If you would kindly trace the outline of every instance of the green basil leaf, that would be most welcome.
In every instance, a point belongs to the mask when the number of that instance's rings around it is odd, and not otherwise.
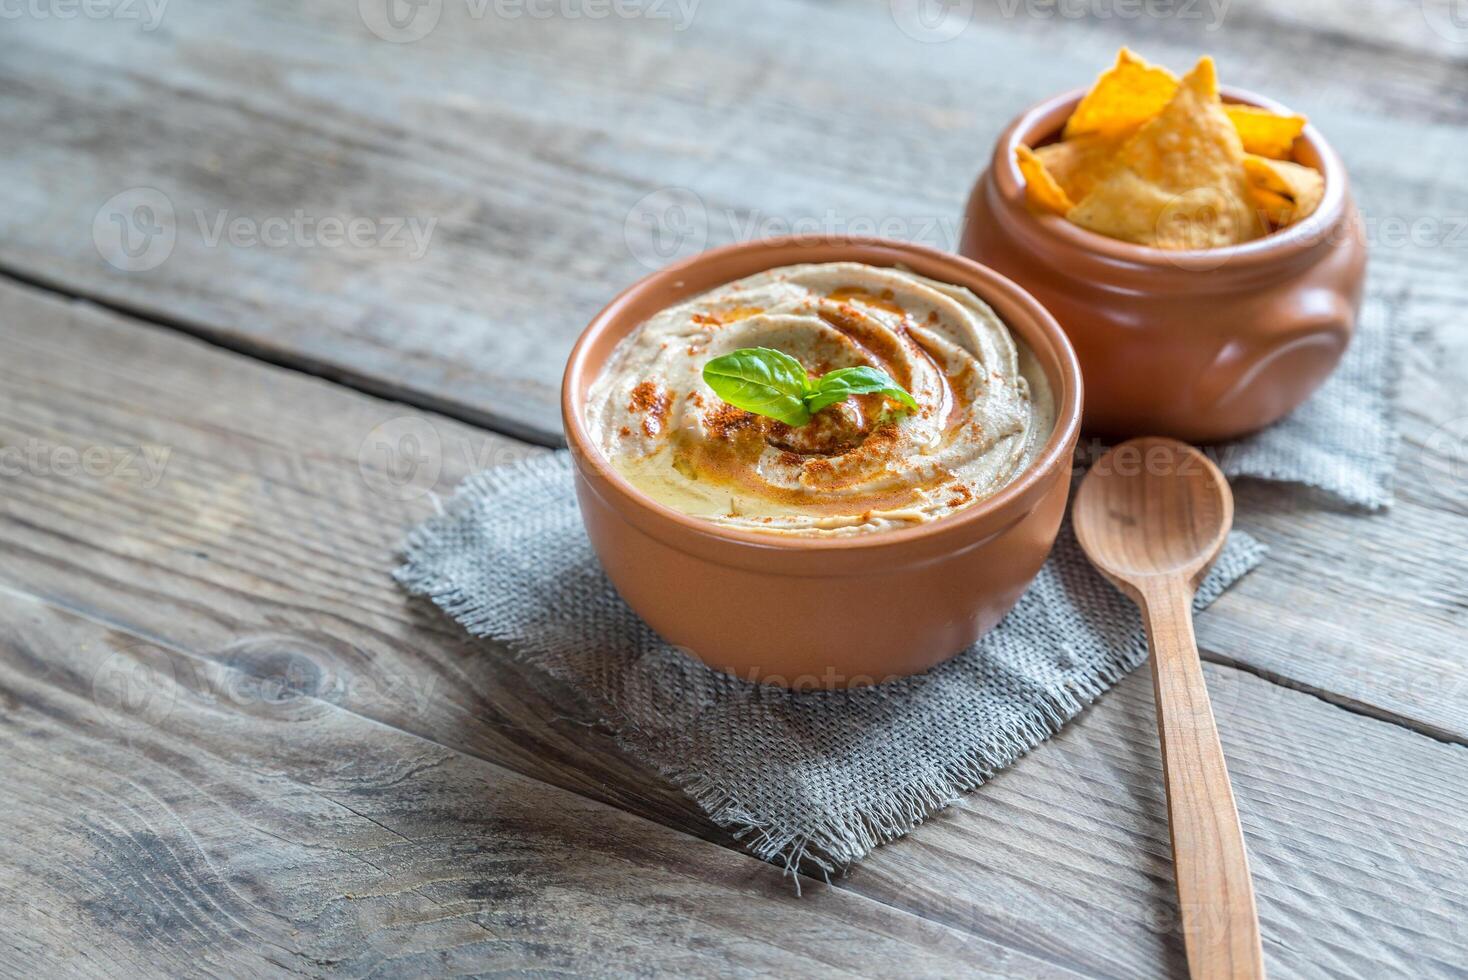
[[[865,366],[839,369],[828,373],[816,381],[814,392],[805,399],[808,409],[813,414],[852,395],[869,394],[882,394],[899,402],[911,410],[916,411],[918,406],[914,398],[881,369]]]
[[[704,365],[702,375],[705,382],[726,403],[753,413],[774,418],[792,426],[802,426],[810,421],[810,411],[804,402],[811,385],[805,369],[797,360],[784,352],[767,348],[742,348],[715,358]]]

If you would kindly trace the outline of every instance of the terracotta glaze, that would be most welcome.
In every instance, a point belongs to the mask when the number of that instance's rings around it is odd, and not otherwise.
[[[979,177],[968,203],[959,251],[1019,283],[1056,317],[1074,345],[1086,383],[1085,430],[1103,436],[1165,435],[1199,444],[1233,438],[1268,426],[1301,404],[1336,367],[1352,336],[1361,300],[1366,260],[1365,234],[1340,159],[1314,127],[1308,125],[1296,145],[1295,160],[1323,173],[1326,193],[1315,213],[1300,222],[1245,244],[1210,250],[1165,251],[1108,238],[1081,228],[1059,216],[1035,214],[1026,206],[1023,181],[1014,157],[1016,145],[1041,145],[1057,135],[1082,94],[1080,90],[1043,102],[1020,115],[998,139],[989,168]],[[1288,112],[1280,105],[1243,91],[1223,89],[1223,99]]]
[[[1032,297],[1006,278],[965,258],[912,244],[877,239],[794,236],[741,243],[714,250],[656,272],[630,287],[592,320],[571,353],[562,384],[562,420],[575,461],[578,500],[590,539],[611,581],[631,607],[664,638],[710,665],[752,682],[807,688],[844,688],[921,672],[967,647],[1002,619],[1036,575],[1053,545],[1069,494],[1073,449],[1079,434],[1082,395],[1079,364],[1058,323]],[[586,393],[618,342],[654,313],[723,284],[781,266],[840,261],[904,267],[921,275],[970,289],[991,306],[1041,363],[1055,398],[1056,425],[1034,464],[990,498],[929,524],[843,537],[782,536],[716,525],[656,503],[629,484],[596,449],[585,426]]]

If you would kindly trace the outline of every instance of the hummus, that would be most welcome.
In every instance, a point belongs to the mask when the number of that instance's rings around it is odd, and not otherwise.
[[[809,535],[848,535],[917,525],[946,517],[994,494],[1030,465],[1055,426],[1051,391],[1032,354],[1015,340],[995,313],[971,292],[898,269],[851,263],[788,266],[736,281],[656,314],[620,342],[590,390],[585,418],[593,440],[615,469],[647,496],[681,512],[734,528]],[[916,413],[881,395],[855,395],[817,413],[810,423],[797,428],[723,403],[702,379],[702,366],[717,356],[751,346],[773,348],[795,356],[814,377],[839,368],[865,365],[882,369],[917,400]]]

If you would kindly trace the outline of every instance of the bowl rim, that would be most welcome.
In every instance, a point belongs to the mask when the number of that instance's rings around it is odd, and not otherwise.
[[[803,553],[888,550],[942,536],[962,537],[966,546],[974,535],[986,537],[1021,518],[1048,487],[1050,477],[1069,479],[1070,455],[1081,428],[1083,388],[1079,361],[1065,332],[1051,314],[1025,289],[992,269],[963,256],[915,243],[862,235],[793,234],[748,240],[711,249],[656,270],[628,286],[593,318],[573,346],[562,378],[561,407],[567,442],[580,473],[588,466],[604,486],[635,510],[674,525],[716,547],[723,545],[745,550]],[[667,288],[679,291],[688,272],[746,253],[768,252],[772,261],[737,278],[794,263],[774,258],[794,248],[810,251],[813,262],[855,261],[890,267],[900,265],[903,255],[963,272],[964,283],[933,275],[938,280],[970,289],[988,305],[1007,305],[1028,313],[1029,324],[1019,327],[1024,342],[1039,355],[1039,339],[1047,346],[1059,369],[1051,381],[1056,423],[1035,459],[998,492],[952,514],[914,527],[845,536],[783,535],[724,527],[664,505],[643,494],[611,466],[586,431],[584,411],[588,353],[602,334],[621,328],[623,338],[643,321],[622,326],[623,310],[651,291]],[[722,280],[686,292],[689,299],[731,280]],[[1007,329],[1016,329],[1001,313]]]
[[[1034,139],[1053,135],[1087,91],[1082,87],[1047,98],[1025,109],[1010,122],[996,142],[991,163],[998,192],[1006,200],[1020,204],[1031,223],[1059,245],[1071,247],[1113,262],[1152,267],[1212,272],[1223,266],[1243,270],[1285,261],[1290,257],[1306,252],[1325,239],[1346,213],[1347,177],[1342,159],[1314,125],[1307,122],[1301,135],[1317,158],[1326,187],[1320,204],[1308,218],[1248,242],[1208,249],[1173,250],[1141,245],[1106,236],[1074,224],[1058,214],[1034,214],[1024,203],[1024,179],[1019,170],[1015,149],[1020,145],[1035,146]],[[1282,114],[1294,114],[1287,106],[1271,98],[1240,88],[1220,85],[1220,95],[1225,103],[1251,105]]]

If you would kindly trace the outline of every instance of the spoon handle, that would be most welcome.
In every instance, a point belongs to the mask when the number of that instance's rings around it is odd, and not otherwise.
[[[1239,819],[1197,651],[1192,620],[1192,586],[1181,578],[1162,579],[1142,590],[1141,604],[1149,642],[1181,921],[1191,978],[1264,978],[1262,951],[1254,894]]]

